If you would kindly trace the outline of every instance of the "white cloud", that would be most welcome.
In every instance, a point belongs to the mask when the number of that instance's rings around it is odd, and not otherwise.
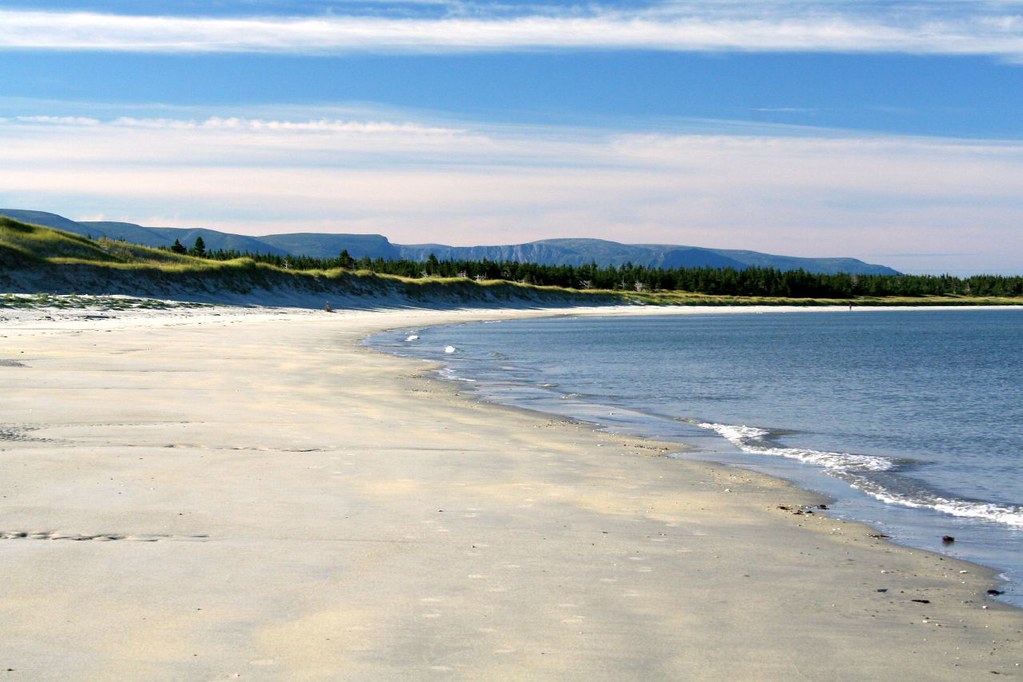
[[[321,118],[295,121],[231,116],[227,117],[212,116],[200,119],[146,118],[121,116],[112,121],[111,127],[148,129],[155,130],[207,130],[249,132],[335,133],[365,135],[375,135],[384,134],[418,136],[422,137],[435,136],[447,137],[464,132],[458,129],[426,126],[410,123],[396,123],[381,121],[356,121]],[[19,121],[43,123],[99,123],[97,119],[66,117],[19,117]]]
[[[944,269],[1018,271],[1023,245],[1023,143],[832,135],[752,134],[690,134],[656,135],[608,131],[432,125],[408,121],[232,117],[198,119],[38,117],[0,121],[0,143],[6,162],[0,166],[0,205],[55,211],[72,217],[95,213],[140,223],[148,216],[171,216],[177,225],[199,225],[250,234],[290,231],[375,232],[399,242],[508,243],[560,236],[587,236],[634,242],[660,242],[758,250],[808,256],[851,255],[871,260],[873,254],[934,252],[975,253],[975,261],[948,264]],[[894,267],[914,268],[921,260],[885,258]]]
[[[72,125],[97,125],[101,122],[97,119],[90,117],[47,116],[19,116],[14,119],[23,123],[63,124]]]
[[[818,2],[733,3],[729,2],[673,3],[631,12],[600,6],[554,10],[530,8],[531,14],[495,14],[482,7],[437,18],[422,16],[402,17],[332,14],[298,17],[200,17],[119,15],[78,12],[0,10],[0,48],[32,50],[94,50],[179,53],[232,52],[328,54],[365,51],[384,52],[430,52],[550,49],[643,49],[685,51],[769,51],[892,52],[920,54],[989,55],[1017,61],[1023,57],[1023,23],[1017,3],[951,2],[891,3]]]

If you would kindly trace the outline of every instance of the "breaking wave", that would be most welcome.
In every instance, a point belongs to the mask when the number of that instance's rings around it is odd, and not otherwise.
[[[764,429],[742,425],[737,426],[713,423],[698,423],[701,427],[715,431],[745,452],[755,454],[784,457],[819,466],[825,469],[844,472],[879,471],[894,471],[897,467],[896,463],[888,458],[876,456],[822,451],[800,448],[781,447],[769,442],[771,432]]]
[[[891,475],[884,476],[884,482],[878,474],[893,474],[899,470],[898,462],[890,458],[870,455],[822,451],[803,448],[784,447],[772,442],[772,431],[758,427],[701,422],[694,422],[700,427],[714,431],[747,454],[788,458],[820,467],[828,473],[844,480],[852,486],[884,503],[919,509],[929,509],[954,516],[986,520],[1023,528],[1023,507],[1019,506],[952,498],[909,484],[907,480]]]

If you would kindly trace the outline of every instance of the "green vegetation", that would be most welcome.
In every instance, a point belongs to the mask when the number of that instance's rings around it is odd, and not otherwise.
[[[45,227],[29,225],[0,217],[0,291],[27,293],[47,292],[54,294],[88,293],[145,296],[214,302],[306,304],[316,296],[328,303],[340,296],[374,305],[374,300],[389,297],[430,305],[525,303],[530,304],[607,304],[617,300],[597,292],[577,292],[550,287],[530,287],[511,282],[476,282],[458,278],[410,278],[338,268],[295,268],[285,261],[278,265],[246,256],[207,258],[109,240],[95,240]]]
[[[200,237],[189,250],[177,242],[172,248],[158,249],[107,239],[93,240],[73,234],[0,217],[0,290],[26,292],[122,294],[227,301],[259,291],[301,296],[397,297],[423,304],[527,302],[531,304],[744,305],[1023,305],[1023,277],[972,277],[888,275],[833,275],[769,269],[660,269],[637,266],[549,266],[513,262],[469,261],[354,259],[345,251],[333,260],[207,250]]]
[[[103,311],[142,310],[193,309],[209,307],[209,304],[171,301],[123,296],[72,295],[57,295],[48,293],[20,294],[0,293],[0,310],[9,309],[23,309],[46,308],[78,310],[85,308],[97,309]]]
[[[27,262],[114,264],[160,264],[179,263],[181,259],[177,255],[164,250],[104,238],[94,240],[72,233],[18,222],[0,215],[0,253],[13,260],[23,260]]]
[[[571,290],[592,290],[646,294],[662,292],[688,292],[721,298],[793,299],[797,304],[810,305],[809,299],[829,302],[896,297],[912,298],[939,297],[945,302],[991,298],[1012,299],[1023,296],[1023,277],[979,276],[960,278],[947,275],[862,275],[810,273],[803,270],[783,271],[771,268],[723,269],[709,267],[660,269],[628,264],[620,266],[599,266],[595,263],[581,266],[482,261],[440,261],[432,256],[426,261],[368,259],[353,260],[345,250],[335,259],[326,259],[216,251],[208,254],[210,259],[231,259],[244,256],[282,268],[299,270],[340,268],[398,276],[411,279],[427,277],[466,278],[478,281],[502,280],[530,285],[558,287]],[[667,302],[672,296],[643,296],[629,298],[651,302]]]
[[[790,297],[710,295],[682,292],[648,292],[632,294],[623,294],[622,298],[627,302],[646,305],[721,306],[968,306],[1023,305],[1023,297],[995,296],[960,296],[956,295],[900,296],[859,296],[854,298]]]

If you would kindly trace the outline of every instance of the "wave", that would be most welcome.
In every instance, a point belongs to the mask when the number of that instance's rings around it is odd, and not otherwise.
[[[930,509],[954,516],[992,521],[1023,529],[1023,507],[985,502],[948,498],[937,494],[916,492],[912,495],[901,494],[866,480],[861,482],[852,482],[853,487],[885,503],[914,508]]]
[[[1021,506],[951,498],[915,486],[911,493],[898,491],[874,478],[880,474],[897,472],[899,468],[896,461],[885,457],[847,453],[821,451],[810,449],[782,447],[769,441],[773,432],[759,427],[700,422],[692,422],[703,428],[713,430],[743,451],[749,454],[783,457],[818,466],[846,481],[853,487],[884,503],[919,509],[929,509],[958,517],[981,519],[1023,528],[1023,510]]]
[[[893,471],[897,469],[896,463],[888,458],[877,456],[821,451],[810,449],[781,447],[771,443],[767,439],[772,435],[770,431],[761,428],[742,425],[732,425],[713,423],[697,423],[700,427],[713,430],[747,453],[783,457],[819,466],[829,470],[845,472],[882,471]]]
[[[445,367],[438,370],[438,375],[445,380],[463,383],[477,383],[476,379],[463,376],[459,374],[453,369],[449,367]]]

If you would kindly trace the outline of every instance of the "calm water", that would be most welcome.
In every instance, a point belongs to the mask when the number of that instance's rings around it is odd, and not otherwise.
[[[609,430],[697,444],[697,457],[742,465],[784,477],[834,498],[833,514],[867,522],[904,543],[976,561],[1003,571],[1010,580],[1005,598],[1023,606],[1023,311],[971,310],[948,311],[842,311],[789,314],[725,314],[611,318],[560,318],[399,330],[373,339],[371,345],[405,355],[445,361],[445,377],[467,382],[486,399],[589,420]],[[943,535],[956,536],[955,544],[943,545]]]

